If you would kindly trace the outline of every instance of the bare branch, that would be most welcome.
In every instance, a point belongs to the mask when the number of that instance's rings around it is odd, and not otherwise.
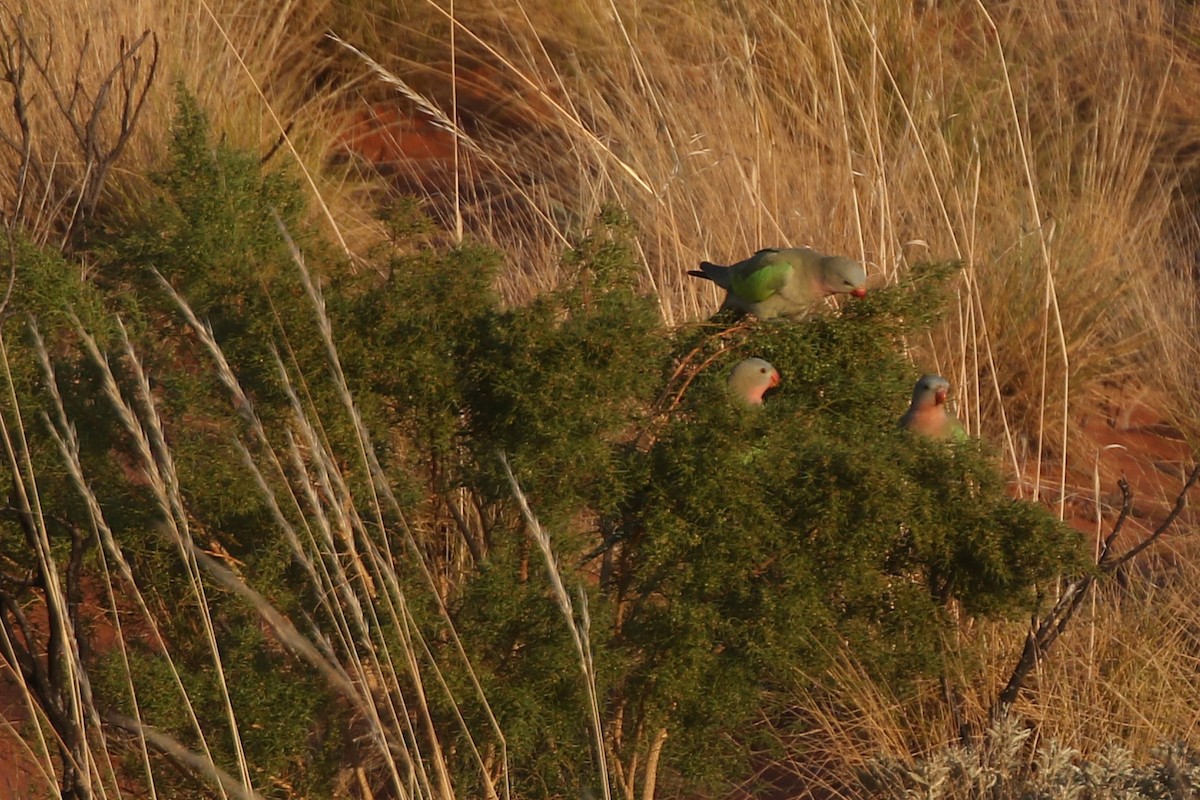
[[[20,672],[26,683],[32,685],[34,692],[40,696],[43,691],[48,694],[49,681],[41,662],[32,655],[38,641],[19,603],[6,593],[0,593],[0,624],[3,628],[3,641],[0,653],[12,667]],[[19,641],[13,633],[20,633]]]
[[[1055,642],[1060,637],[1098,577],[1113,574],[1156,542],[1173,526],[1187,504],[1187,495],[1200,479],[1200,463],[1197,463],[1179,492],[1172,510],[1150,536],[1119,556],[1114,556],[1112,548],[1128,519],[1132,509],[1132,494],[1128,483],[1123,477],[1118,483],[1122,496],[1122,507],[1110,533],[1103,541],[1095,571],[1068,581],[1054,607],[1028,632],[1022,652],[1005,686],[991,710],[990,718],[994,719],[1005,713],[1017,699],[1034,667],[1049,651]]]
[[[288,123],[275,142],[260,159],[260,164],[264,165],[268,163],[279,150],[286,142],[295,124],[294,120],[288,122]]]
[[[1118,569],[1123,565],[1139,555],[1163,536],[1173,525],[1187,504],[1187,496],[1189,491],[1200,479],[1200,463],[1197,463],[1194,467],[1178,496],[1170,513],[1151,535],[1137,545],[1111,561],[1106,565],[1102,564],[1105,568],[1105,572],[1110,573]]]
[[[16,234],[11,225],[11,220],[5,220],[8,263],[8,275],[7,284],[3,296],[0,300],[0,323],[4,320],[9,302],[15,285],[17,264],[16,241]],[[17,204],[22,203],[19,190]]]
[[[18,157],[16,200],[6,216],[6,225],[23,218],[28,197],[42,195],[56,208],[73,208],[64,223],[64,245],[77,231],[80,225],[94,215],[110,170],[129,143],[156,77],[160,53],[157,36],[148,29],[131,42],[122,37],[115,60],[107,72],[97,79],[90,77],[89,63],[96,60],[91,37],[86,33],[73,61],[61,67],[56,58],[52,31],[29,33],[24,16],[9,14],[9,22],[0,33],[0,79],[12,89],[11,105],[18,133],[0,133],[0,142]],[[35,98],[27,78],[32,74],[42,84],[55,109],[68,128],[81,157],[82,166],[78,175],[57,178],[43,166],[31,112]],[[63,80],[63,69],[68,70],[69,79]],[[56,140],[52,146],[57,150],[61,145]]]
[[[33,169],[40,179],[46,174],[40,162],[34,159],[31,126],[29,118],[26,82],[26,66],[29,55],[24,30],[24,19],[20,17],[14,19],[15,39],[5,31],[0,36],[0,64],[4,73],[3,80],[11,86],[13,95],[11,103],[20,134],[19,142],[0,132],[0,139],[19,155],[14,207],[6,220],[6,226],[21,218],[25,201],[29,170]]]
[[[1104,540],[1097,561],[1098,565],[1104,565],[1110,560],[1112,547],[1123,528],[1132,511],[1132,494],[1127,480],[1122,476],[1118,481],[1118,486],[1121,491],[1123,500],[1121,510],[1111,532]]]

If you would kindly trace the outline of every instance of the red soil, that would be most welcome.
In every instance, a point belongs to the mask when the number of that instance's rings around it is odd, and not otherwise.
[[[337,142],[341,147],[378,167],[390,166],[406,161],[452,160],[454,155],[454,138],[451,132],[437,125],[426,115],[418,111],[406,112],[394,104],[378,103],[349,112],[346,116]]]
[[[11,671],[5,664],[0,669],[0,716],[7,724],[0,723],[0,800],[27,800],[34,797],[49,796],[49,787],[42,778],[35,759],[27,748],[37,746],[33,739],[26,745],[15,737],[21,735],[28,718],[28,709],[24,699],[24,694]],[[13,732],[8,731],[10,724]]]
[[[0,800],[27,800],[54,795],[44,777],[38,761],[45,761],[36,734],[30,732],[31,709],[18,677],[0,656]],[[106,610],[109,604],[101,584],[86,580],[80,610],[81,635],[86,637],[94,656],[109,652],[116,643],[116,631]],[[127,609],[122,612],[127,640],[152,647],[153,636],[145,625],[135,623],[139,615]],[[41,632],[48,628],[45,606],[39,601],[27,603],[23,609],[33,630]],[[59,757],[52,732],[47,729],[45,733],[47,747],[56,765]],[[132,791],[137,796],[137,788],[124,783],[121,790]],[[57,773],[57,766],[49,767],[52,779]],[[35,652],[44,648],[34,644]]]
[[[1142,540],[1167,518],[1196,460],[1196,454],[1181,432],[1154,410],[1166,403],[1128,391],[1116,393],[1078,421],[1079,434],[1067,466],[1064,520],[1083,533],[1101,538],[1109,534],[1123,504],[1118,482],[1122,477],[1127,481],[1132,497],[1132,512],[1114,548],[1121,552]],[[1040,499],[1056,511],[1060,504],[1058,464],[1043,464]],[[1182,510],[1172,534],[1193,528],[1200,519],[1191,508]],[[1172,538],[1169,532],[1162,544],[1168,544]]]

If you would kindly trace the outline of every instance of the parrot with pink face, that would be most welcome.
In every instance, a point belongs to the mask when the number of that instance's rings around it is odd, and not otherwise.
[[[754,357],[745,359],[737,363],[730,372],[728,380],[728,390],[732,397],[748,406],[756,406],[763,404],[763,395],[769,389],[780,384],[780,375],[773,365],[761,358]]]
[[[779,317],[794,317],[804,315],[822,298],[836,294],[849,294],[862,298],[866,293],[866,273],[861,263],[843,256],[824,255],[809,248],[789,248],[785,249],[764,249],[729,267],[701,261],[699,270],[689,270],[689,275],[710,280],[726,290],[726,296],[721,308],[751,313],[763,320]]]
[[[945,407],[950,386],[949,381],[939,375],[926,374],[919,379],[914,388],[910,407],[899,421],[900,427],[930,438],[941,439],[965,440],[967,436],[965,429],[953,414]]]

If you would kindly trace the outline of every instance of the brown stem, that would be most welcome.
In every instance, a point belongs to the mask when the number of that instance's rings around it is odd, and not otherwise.
[[[1104,540],[1095,571],[1068,581],[1058,601],[1028,633],[1020,656],[1005,686],[991,710],[990,716],[994,719],[1004,714],[1016,701],[1034,667],[1047,653],[1064,631],[1098,577],[1113,574],[1156,542],[1172,527],[1187,504],[1187,494],[1200,479],[1200,463],[1197,463],[1179,493],[1171,512],[1150,536],[1119,556],[1113,556],[1113,546],[1130,515],[1132,507],[1132,494],[1127,481],[1122,478],[1118,484],[1122,494],[1122,507],[1111,532]]]
[[[1187,495],[1189,491],[1200,479],[1200,463],[1197,463],[1193,469],[1179,494],[1170,513],[1151,535],[1134,547],[1105,564],[1101,565],[1106,573],[1112,572],[1139,555],[1158,540],[1172,526],[1187,504]]]
[[[668,736],[667,728],[663,727],[657,731],[651,744],[647,757],[645,769],[645,778],[643,783],[642,800],[654,800],[657,778],[657,771],[663,747]]]

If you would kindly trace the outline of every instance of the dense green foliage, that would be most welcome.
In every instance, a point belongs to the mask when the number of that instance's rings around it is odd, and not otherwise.
[[[954,268],[942,265],[916,272],[909,282],[843,306],[840,315],[818,315],[798,323],[754,325],[690,386],[680,406],[645,453],[637,453],[643,483],[624,512],[611,593],[625,609],[613,642],[630,656],[622,692],[644,717],[673,731],[666,750],[676,763],[713,764],[729,753],[728,732],[749,730],[756,713],[772,713],[770,697],[787,699],[779,690],[820,671],[846,645],[860,662],[899,689],[916,676],[936,673],[953,605],[970,614],[1025,615],[1037,606],[1037,586],[1064,569],[1076,568],[1078,538],[1040,508],[1008,498],[993,458],[979,442],[949,443],[927,440],[897,428],[915,377],[901,356],[902,336],[918,332],[941,310],[940,293]],[[748,354],[766,357],[782,374],[782,384],[760,409],[746,409],[724,397],[725,368]],[[680,334],[686,345],[706,331]]]
[[[240,738],[250,754],[253,780],[263,785],[282,780],[302,791],[328,785],[342,737],[336,725],[323,740],[311,737],[314,721],[337,711],[317,677],[289,662],[264,633],[256,614],[210,584],[202,600],[173,540],[164,534],[167,517],[128,430],[104,392],[102,374],[80,337],[94,336],[134,414],[150,414],[137,399],[133,366],[123,353],[118,314],[150,380],[193,538],[244,568],[249,579],[287,613],[306,599],[292,582],[287,550],[233,443],[242,424],[206,353],[189,331],[152,271],[156,270],[191,299],[197,312],[214,327],[247,391],[267,399],[262,410],[278,419],[282,410],[269,347],[280,324],[272,309],[283,307],[300,330],[299,283],[272,213],[288,220],[300,206],[296,189],[278,176],[261,175],[255,157],[211,143],[204,115],[182,93],[169,165],[154,180],[159,195],[129,218],[100,217],[92,251],[76,255],[92,267],[93,279],[84,281],[79,266],[55,252],[16,242],[14,290],[4,323],[17,402],[3,405],[10,431],[23,424],[40,502],[72,602],[109,608],[102,561],[92,533],[95,523],[48,430],[51,424],[64,434],[28,331],[34,322],[43,337],[67,420],[78,438],[83,476],[132,571],[132,577],[161,612],[155,634],[141,621],[110,558],[105,559],[129,644],[141,718],[190,746],[196,738],[172,674],[161,658],[157,635],[170,644],[178,676],[198,713],[217,763],[234,770],[234,745],[199,609],[202,602],[212,614]],[[109,641],[111,623],[86,625],[81,646],[99,708],[129,715],[134,710],[121,655],[109,644],[90,652],[88,640]],[[12,503],[0,529],[6,576],[39,569],[28,526]],[[195,784],[169,769],[182,789]],[[51,680],[60,666],[46,664]]]
[[[612,755],[625,762],[642,757],[657,730],[669,732],[662,766],[683,788],[737,774],[752,722],[783,710],[785,686],[821,669],[841,646],[896,685],[937,670],[953,607],[967,614],[1025,615],[1037,604],[1037,586],[1078,564],[1076,538],[1040,508],[1008,499],[994,459],[980,443],[947,444],[919,439],[896,428],[916,375],[903,356],[903,341],[935,320],[953,266],[930,266],[902,284],[798,322],[749,325],[729,332],[726,319],[669,332],[637,285],[637,265],[626,221],[609,211],[564,258],[563,285],[526,305],[505,308],[492,287],[504,258],[476,246],[440,249],[404,240],[364,271],[338,263],[318,241],[300,241],[323,290],[344,376],[401,507],[380,509],[381,535],[401,553],[399,511],[408,520],[497,720],[506,736],[516,797],[567,796],[595,779],[580,664],[500,465],[504,453],[555,543],[569,586],[585,586],[604,722],[623,726]],[[140,580],[171,610],[161,621],[206,730],[226,726],[194,604],[199,602],[174,549],[159,533],[161,515],[132,471],[130,447],[98,387],[65,309],[73,309],[107,349],[120,348],[110,311],[120,312],[153,376],[193,529],[235,557],[245,578],[288,615],[311,611],[313,595],[234,444],[246,429],[210,359],[150,270],[158,270],[208,323],[271,434],[286,429],[291,412],[274,354],[303,382],[303,402],[345,470],[348,496],[365,505],[373,497],[312,307],[277,226],[293,229],[301,204],[296,186],[210,138],[201,112],[183,96],[169,164],[155,180],[159,195],[133,219],[110,220],[91,257],[101,268],[98,282],[64,285],[65,263],[33,248],[21,248],[16,303],[54,327],[57,377],[76,425],[87,433],[90,476]],[[214,589],[208,595],[248,756],[262,785],[327,793],[349,716],[320,682],[271,643],[239,601]],[[445,622],[416,571],[402,567],[404,585],[458,706],[438,691],[428,698],[447,741],[458,735],[457,712],[478,737],[488,737],[489,719],[443,630]],[[191,741],[169,677],[145,644],[134,648],[134,677],[146,720]],[[761,409],[745,409],[725,396],[727,368],[747,354],[770,359],[784,381]],[[35,436],[46,493],[77,526],[88,527],[66,479]],[[93,664],[95,689],[107,706],[126,708],[130,702],[113,653],[101,653]],[[466,745],[449,748],[460,795],[478,796]],[[36,408],[40,372],[27,352],[17,382],[24,403]],[[7,519],[0,530],[3,552],[20,562],[19,526]],[[216,735],[210,743],[228,766],[231,743]],[[379,642],[407,633],[381,630]]]

